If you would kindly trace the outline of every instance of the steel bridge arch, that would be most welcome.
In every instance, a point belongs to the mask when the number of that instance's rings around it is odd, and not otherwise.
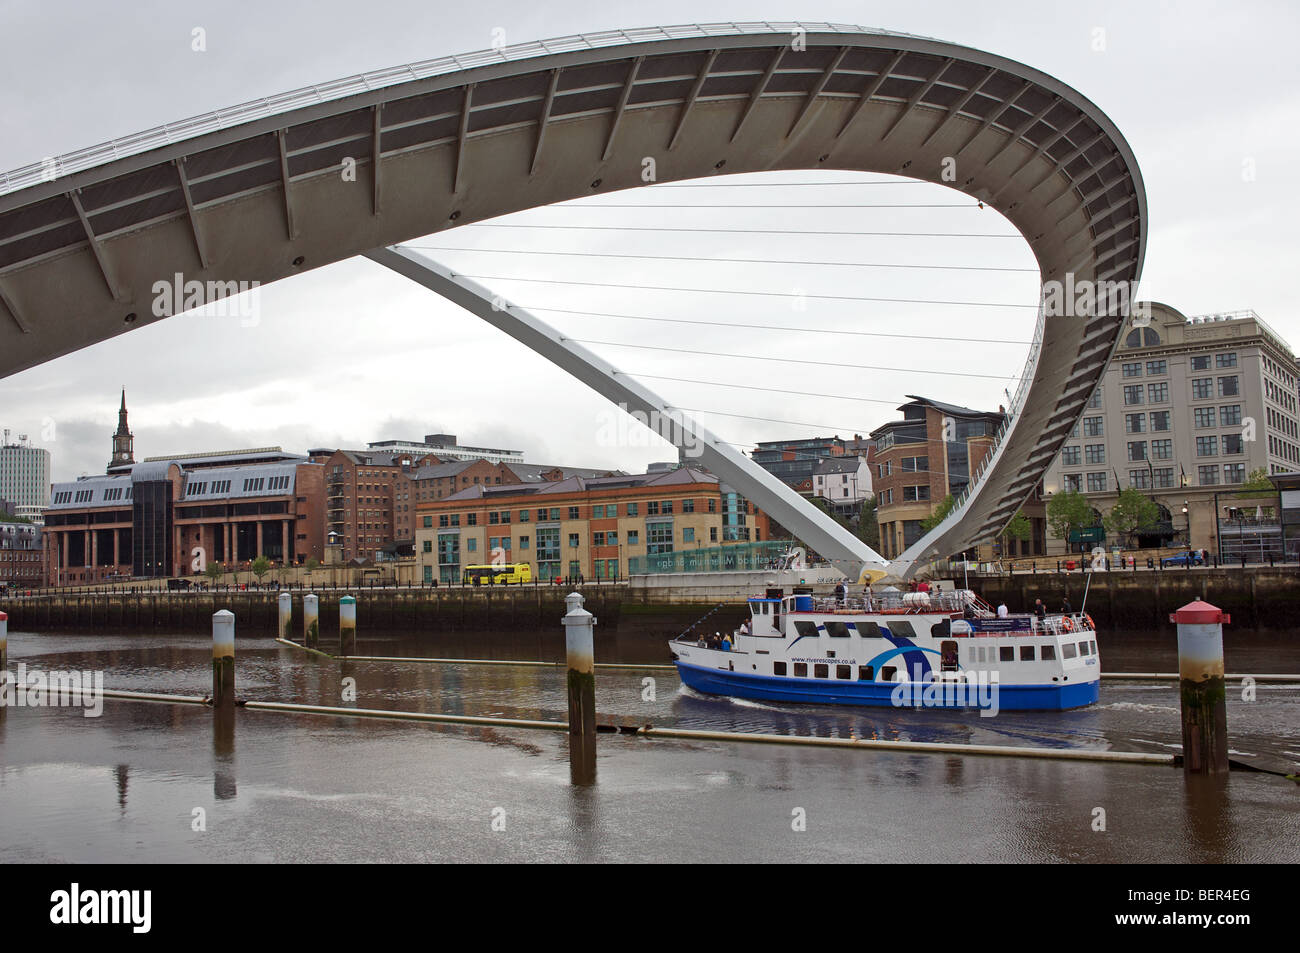
[[[270,281],[469,223],[560,201],[641,186],[642,158],[655,157],[659,182],[755,171],[828,168],[902,175],[955,188],[999,211],[1023,234],[1038,262],[1042,282],[1110,282],[1131,287],[1141,275],[1146,239],[1146,198],[1135,156],[1114,124],[1086,97],[1045,73],[994,54],[923,37],[831,24],[727,23],[587,34],[407,65],[268,98],[35,164],[0,177],[0,377],[158,320],[150,308],[157,281]],[[1030,494],[1080,415],[1117,345],[1129,301],[1097,314],[1049,316],[1040,308],[1023,380],[993,452],[950,517],[903,553],[891,568],[902,575],[926,557],[949,554],[996,535]],[[881,558],[807,506],[798,516],[841,566],[882,565]],[[773,493],[782,510],[799,505],[747,472],[758,505]],[[351,182],[339,173],[347,158],[360,170]]]

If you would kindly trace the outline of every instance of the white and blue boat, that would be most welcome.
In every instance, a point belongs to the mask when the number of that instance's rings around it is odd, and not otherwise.
[[[978,709],[987,715],[1002,710],[1067,710],[1094,704],[1098,699],[1100,668],[1095,626],[1085,613],[1035,615],[1013,614],[1001,617],[968,590],[868,593],[859,598],[827,599],[770,588],[764,596],[749,598],[750,619],[730,636],[704,637],[687,633],[669,642],[682,683],[699,692],[751,699],[817,704]]]

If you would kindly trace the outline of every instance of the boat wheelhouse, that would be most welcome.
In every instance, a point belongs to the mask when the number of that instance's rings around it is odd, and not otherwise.
[[[689,632],[669,642],[683,684],[705,693],[775,701],[896,707],[976,708],[988,713],[1000,710],[1064,710],[1093,704],[1098,698],[1100,670],[1095,628],[1086,613],[1000,616],[968,590],[866,593],[862,598],[825,599],[797,590],[792,596],[774,588],[748,600],[750,619],[730,636],[703,637]]]

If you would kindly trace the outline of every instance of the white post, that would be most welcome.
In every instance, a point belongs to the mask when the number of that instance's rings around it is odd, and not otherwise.
[[[281,592],[278,597],[278,609],[279,631],[280,637],[287,640],[291,638],[292,600],[290,592]]]
[[[345,596],[340,599],[339,607],[340,623],[340,656],[346,656],[354,655],[356,650],[356,599],[351,596]]]
[[[305,595],[303,602],[304,608],[304,643],[310,647],[316,647],[319,640],[319,598],[315,593]]]
[[[221,610],[213,614],[212,628],[213,638],[213,684],[212,701],[214,709],[233,709],[235,686],[234,655],[235,617],[230,610]]]

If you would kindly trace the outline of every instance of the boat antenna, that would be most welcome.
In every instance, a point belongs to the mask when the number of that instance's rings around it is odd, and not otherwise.
[[[1092,571],[1090,568],[1086,574],[1085,592],[1080,609],[1080,613],[1082,614],[1086,612],[1086,603],[1091,579]]]

